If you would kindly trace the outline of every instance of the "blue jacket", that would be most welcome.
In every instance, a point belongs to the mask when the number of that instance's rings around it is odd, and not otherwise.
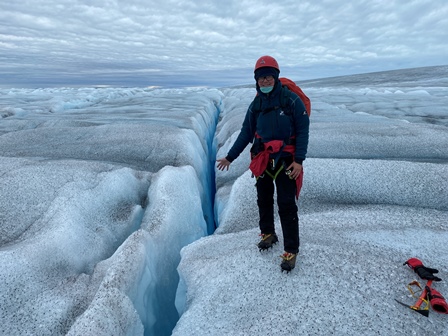
[[[240,133],[231,149],[230,149],[226,158],[231,162],[237,158],[249,143],[253,142],[256,132],[263,143],[273,140],[279,140],[290,141],[290,137],[295,137],[292,144],[295,145],[294,161],[301,164],[305,160],[307,151],[309,134],[309,118],[304,105],[299,97],[295,93],[291,92],[289,107],[286,112],[282,110],[280,100],[282,89],[281,81],[277,80],[273,90],[268,94],[262,93],[257,84],[257,90],[258,94],[261,98],[261,108],[263,112],[257,111],[252,101],[246,114]]]

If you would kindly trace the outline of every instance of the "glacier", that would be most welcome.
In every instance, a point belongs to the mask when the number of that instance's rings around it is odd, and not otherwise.
[[[0,89],[0,297],[0,335],[212,335],[305,334],[326,335],[419,334],[444,335],[448,329],[446,316],[432,313],[428,319],[395,304],[394,298],[411,303],[405,285],[417,276],[401,264],[411,257],[420,257],[427,266],[439,268],[442,279],[446,279],[448,260],[446,244],[448,237],[448,105],[447,67],[419,69],[307,81],[300,84],[312,101],[309,156],[305,163],[305,182],[299,202],[302,246],[297,268],[289,276],[279,271],[281,243],[267,253],[257,251],[257,213],[254,180],[250,177],[248,147],[226,172],[215,171],[215,158],[225,155],[238,134],[246,110],[256,91],[250,86],[227,88],[88,88]],[[448,287],[443,280],[435,288],[448,297]]]

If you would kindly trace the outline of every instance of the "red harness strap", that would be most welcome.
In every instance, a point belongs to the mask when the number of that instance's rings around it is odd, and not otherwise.
[[[284,142],[281,140],[273,140],[264,144],[264,150],[257,154],[252,160],[249,167],[253,174],[257,178],[263,174],[266,169],[268,165],[269,159],[270,154],[277,153],[281,150],[290,153],[294,156],[295,146],[289,145],[284,146]],[[296,197],[298,199],[302,186],[303,182],[303,168],[301,172],[296,180],[296,184],[297,188]]]

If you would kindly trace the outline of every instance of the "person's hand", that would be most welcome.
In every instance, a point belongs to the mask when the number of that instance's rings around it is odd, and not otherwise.
[[[223,171],[224,169],[229,170],[229,168],[230,164],[232,163],[225,158],[215,160],[218,162],[217,167],[219,170]]]
[[[294,162],[289,166],[288,166],[287,170],[292,172],[289,175],[290,178],[293,179],[297,179],[299,176],[302,170],[302,165],[296,162]]]

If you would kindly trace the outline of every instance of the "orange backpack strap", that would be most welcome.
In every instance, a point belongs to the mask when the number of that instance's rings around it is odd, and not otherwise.
[[[308,116],[310,116],[311,112],[311,102],[310,100],[302,90],[299,86],[296,85],[296,83],[289,79],[284,77],[279,78],[279,79],[282,84],[283,87],[287,87],[289,91],[296,93],[302,101],[305,106]],[[287,98],[289,99],[289,95]],[[283,103],[282,101],[282,105],[283,107]]]

